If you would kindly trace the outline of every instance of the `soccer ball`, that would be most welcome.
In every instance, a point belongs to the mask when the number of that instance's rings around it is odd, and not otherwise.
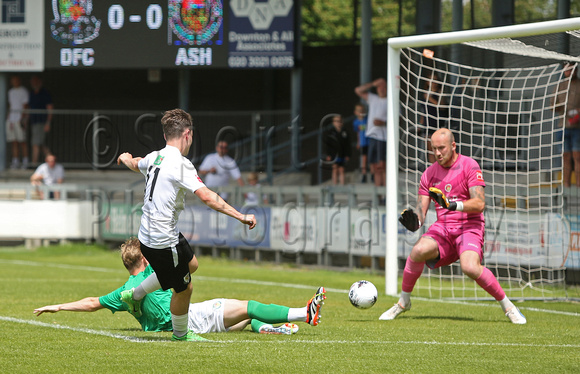
[[[349,291],[349,299],[352,305],[358,308],[363,309],[367,309],[371,307],[375,304],[377,300],[378,294],[376,287],[370,282],[365,280],[361,280],[352,284]]]

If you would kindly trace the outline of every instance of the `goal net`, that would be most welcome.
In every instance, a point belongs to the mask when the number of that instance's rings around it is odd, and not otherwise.
[[[496,276],[511,299],[549,299],[566,298],[566,265],[570,252],[570,225],[565,213],[562,179],[563,124],[568,118],[565,107],[558,107],[554,104],[560,100],[566,105],[570,76],[563,71],[574,69],[579,59],[564,53],[544,48],[548,41],[563,40],[564,25],[552,30],[554,22],[537,23],[535,28],[516,26],[451,33],[450,40],[445,40],[445,34],[437,34],[443,47],[437,47],[437,38],[422,36],[403,38],[395,49],[389,42],[389,98],[387,192],[397,191],[397,206],[387,205],[387,246],[386,285],[388,294],[398,294],[398,283],[394,289],[392,271],[400,272],[414,244],[436,219],[433,202],[422,229],[412,234],[392,219],[406,206],[415,209],[421,174],[435,160],[428,144],[430,136],[438,128],[449,128],[454,133],[458,152],[476,160],[482,169],[486,186],[484,263]],[[473,280],[463,275],[458,262],[447,267],[431,270],[426,267],[413,292],[414,296],[463,299],[492,299]],[[576,20],[566,27],[580,30],[580,20]],[[452,56],[464,63],[450,62]],[[535,35],[533,39],[525,39],[527,33]],[[550,25],[543,33],[537,30]],[[465,35],[462,40],[457,40],[460,33]]]

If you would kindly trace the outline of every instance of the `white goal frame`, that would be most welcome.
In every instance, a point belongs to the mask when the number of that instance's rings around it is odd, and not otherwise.
[[[400,49],[407,48],[455,44],[471,41],[478,41],[501,38],[520,37],[562,32],[576,29],[580,29],[580,17],[542,22],[471,30],[391,38],[388,42],[387,81],[387,118],[386,177],[385,196],[394,196],[394,199],[386,199],[386,238],[385,261],[385,294],[398,297],[398,219],[399,213],[397,204],[399,193],[398,189],[399,151],[399,121]]]

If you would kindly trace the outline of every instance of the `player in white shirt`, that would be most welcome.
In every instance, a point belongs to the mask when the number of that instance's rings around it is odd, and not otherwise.
[[[228,143],[222,139],[216,146],[216,152],[206,156],[200,166],[199,174],[204,177],[205,183],[209,188],[226,186],[229,184],[230,178],[236,180],[239,186],[244,186],[244,182],[242,178],[240,170],[234,159],[227,154],[228,148]],[[220,193],[220,196],[227,201],[228,193]]]
[[[26,88],[21,85],[21,81],[19,76],[15,75],[10,78],[12,87],[8,91],[8,96],[9,112],[6,121],[6,142],[12,144],[12,159],[11,168],[14,169],[20,166],[25,170],[28,164],[28,149],[26,141],[26,129],[23,111],[27,107],[29,99],[29,94]],[[22,164],[20,164],[19,156],[22,156]]]
[[[155,271],[135,289],[125,291],[121,294],[122,300],[130,305],[132,314],[140,315],[140,302],[146,294],[160,288],[166,289],[173,288],[171,307],[173,330],[172,340],[200,341],[205,340],[188,330],[188,310],[192,292],[191,275],[197,270],[198,262],[189,244],[177,228],[178,215],[183,209],[187,191],[191,191],[210,208],[234,218],[253,229],[257,223],[253,214],[244,215],[228,204],[218,195],[205,186],[192,163],[186,157],[192,144],[193,128],[191,116],[181,109],[166,111],[161,121],[166,142],[166,148],[153,152],[144,157],[134,157],[129,153],[124,153],[119,156],[118,163],[122,163],[135,172],[142,172],[146,177],[146,184],[142,217],[138,237],[141,244],[141,250]]]

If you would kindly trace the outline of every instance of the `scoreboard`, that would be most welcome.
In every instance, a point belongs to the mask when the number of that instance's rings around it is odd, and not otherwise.
[[[45,67],[70,69],[129,68],[177,68],[184,67],[207,68],[292,68],[294,64],[294,5],[292,0],[150,0],[92,0],[76,1],[54,0],[45,2]]]

